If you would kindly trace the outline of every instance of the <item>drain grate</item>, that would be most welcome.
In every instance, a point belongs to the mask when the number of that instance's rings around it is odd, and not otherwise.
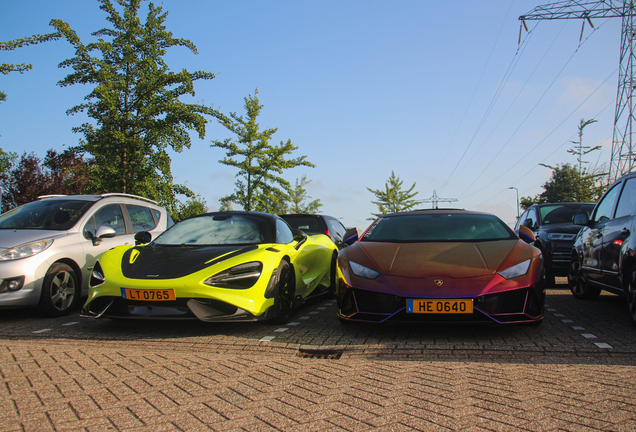
[[[299,349],[297,356],[304,358],[323,359],[327,359],[338,360],[342,356],[343,352],[342,350],[328,350],[322,349],[324,350],[316,349]]]

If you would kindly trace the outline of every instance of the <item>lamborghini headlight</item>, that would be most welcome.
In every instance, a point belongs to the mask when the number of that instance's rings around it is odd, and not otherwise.
[[[262,263],[258,262],[250,262],[238,265],[223,271],[211,277],[203,282],[207,285],[223,288],[242,289],[250,288],[256,284],[262,272]]]
[[[0,261],[10,261],[19,259],[26,258],[36,255],[45,250],[52,245],[54,239],[47,239],[18,246],[9,250],[0,253]]]
[[[353,273],[357,276],[362,277],[368,279],[375,279],[380,273],[363,266],[352,261],[349,261],[349,264]]]
[[[498,273],[506,279],[509,279],[525,275],[528,271],[532,260],[528,258],[528,260],[522,262],[506,269]]]

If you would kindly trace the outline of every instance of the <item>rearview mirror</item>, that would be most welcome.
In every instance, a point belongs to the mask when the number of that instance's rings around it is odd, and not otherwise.
[[[135,245],[146,244],[150,243],[152,239],[152,235],[148,232],[146,231],[142,231],[137,233],[136,233],[134,237],[135,241]]]
[[[303,243],[307,240],[307,235],[302,230],[296,229],[292,229],[293,239],[298,242],[294,248],[298,250]]]
[[[534,242],[536,238],[534,233],[531,229],[524,225],[519,226],[519,230],[518,234],[520,239],[530,244]]]
[[[353,227],[355,228],[350,228],[346,231],[344,236],[343,239],[343,243],[347,245],[351,245],[356,242],[359,238],[359,234],[357,228]]]

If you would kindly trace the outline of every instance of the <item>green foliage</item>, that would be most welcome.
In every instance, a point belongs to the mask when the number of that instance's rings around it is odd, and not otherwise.
[[[17,154],[12,152],[5,152],[0,148],[0,180],[4,180],[8,175],[10,170],[13,165],[17,160]]]
[[[587,164],[588,162],[583,160],[584,156],[594,151],[600,150],[603,147],[599,145],[593,147],[589,146],[585,146],[582,144],[583,130],[587,125],[597,122],[597,120],[593,119],[587,120],[581,119],[578,127],[578,131],[579,141],[571,141],[574,145],[572,148],[567,150],[567,152],[576,156],[577,158],[579,175],[583,176],[584,172],[583,164]]]
[[[51,40],[58,40],[61,36],[58,32],[40,35],[35,35],[5,42],[0,42],[0,51],[10,51],[22,47],[42,43]],[[33,68],[32,64],[12,64],[2,63],[0,66],[0,73],[5,74],[5,75],[11,72],[18,72],[23,73],[32,69]],[[5,92],[0,91],[0,102],[6,101],[7,96]]]
[[[172,72],[164,60],[168,47],[184,47],[197,55],[195,44],[186,39],[174,38],[164,25],[168,14],[150,2],[145,20],[139,18],[140,0],[98,0],[111,26],[92,33],[99,40],[85,45],[65,21],[54,19],[50,23],[75,49],[75,56],[62,62],[60,67],[74,70],[57,84],[63,87],[77,84],[92,85],[92,90],[85,98],[85,102],[73,107],[66,112],[70,115],[84,111],[94,122],[74,128],[74,132],[84,134],[80,148],[92,156],[92,177],[101,191],[137,194],[154,199],[174,211],[178,209],[177,194],[194,195],[186,186],[173,184],[169,148],[178,153],[191,146],[190,130],[196,131],[201,139],[205,136],[206,115],[211,114],[211,109],[199,104],[187,104],[178,99],[184,95],[194,96],[194,81],[214,79],[212,72]]]
[[[190,197],[185,203],[179,204],[176,212],[171,213],[172,219],[176,222],[178,222],[192,216],[194,216],[205,213],[208,211],[205,200],[198,194],[194,197]]]
[[[322,205],[319,199],[313,200],[309,197],[305,187],[312,180],[307,180],[306,175],[303,175],[301,179],[296,179],[294,187],[289,189],[287,197],[288,197],[286,209],[284,209],[284,213],[305,214],[312,214],[317,213]]]
[[[392,171],[390,178],[386,181],[384,190],[374,190],[367,187],[367,189],[375,195],[377,201],[372,201],[378,208],[378,213],[371,213],[375,217],[379,217],[385,214],[409,210],[416,206],[420,201],[411,199],[419,192],[412,192],[416,185],[415,181],[407,191],[402,190],[403,181]]]
[[[600,181],[606,174],[602,173],[598,174],[588,173],[585,169],[581,175],[576,167],[567,163],[556,167],[546,166],[553,170],[551,178],[543,185],[544,191],[533,199],[526,197],[521,200],[522,207],[526,208],[535,203],[583,202],[597,202],[607,186]]]
[[[221,199],[222,203],[238,203],[245,211],[260,211],[272,213],[281,213],[285,206],[286,191],[290,189],[290,183],[279,175],[285,170],[300,166],[315,167],[303,156],[292,159],[285,159],[285,156],[298,149],[290,140],[286,142],[281,141],[278,146],[269,143],[271,138],[278,128],[260,130],[257,120],[263,107],[259,102],[257,89],[254,96],[250,95],[244,99],[245,103],[246,119],[233,112],[227,116],[215,109],[213,114],[220,124],[236,135],[236,141],[229,138],[223,141],[213,140],[211,147],[217,147],[226,150],[226,157],[218,162],[238,169],[234,193]]]

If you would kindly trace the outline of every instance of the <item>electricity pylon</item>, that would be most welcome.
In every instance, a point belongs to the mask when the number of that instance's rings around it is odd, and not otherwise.
[[[459,200],[452,198],[441,198],[437,196],[436,190],[435,189],[432,198],[420,200],[423,204],[428,202],[432,203],[432,208],[437,209],[438,207],[438,203],[441,202],[455,202]]]
[[[634,0],[571,0],[569,1],[560,1],[536,7],[527,14],[519,17],[527,31],[524,21],[535,20],[574,19],[582,19],[581,39],[586,20],[593,27],[591,18],[607,18],[622,17],[622,24],[619,69],[619,79],[615,114],[609,177],[611,181],[636,168],[634,143],[632,138],[634,121],[634,88],[636,84],[634,43],[636,36],[634,26],[636,21]]]

